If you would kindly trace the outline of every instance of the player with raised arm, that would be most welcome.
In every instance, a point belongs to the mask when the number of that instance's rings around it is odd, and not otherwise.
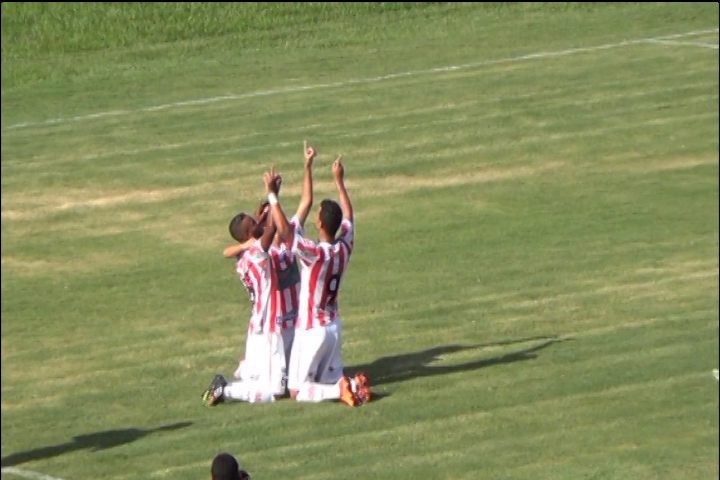
[[[277,291],[278,315],[276,321],[281,327],[288,364],[294,340],[295,327],[298,318],[300,287],[300,275],[294,251],[290,242],[285,241],[276,233],[270,252],[277,277]],[[304,160],[303,187],[300,201],[295,214],[290,220],[290,225],[297,225],[303,228],[313,203],[312,164],[316,155],[316,150],[304,141]],[[276,184],[279,190],[281,178],[278,174]],[[268,209],[264,213],[271,215],[268,203]]]
[[[318,242],[305,238],[301,224],[289,225],[277,197],[277,187],[273,171],[266,173],[264,177],[273,218],[282,240],[291,242],[300,268],[301,287],[298,319],[288,372],[288,389],[295,400],[315,402],[332,399],[339,399],[351,406],[359,405],[369,401],[371,393],[365,373],[358,373],[352,380],[344,375],[341,350],[342,340],[342,321],[338,311],[338,294],[342,278],[353,250],[354,241],[353,222],[353,209],[344,182],[344,168],[341,155],[333,163],[332,170],[339,197],[339,203],[327,198],[321,202],[315,222],[318,233]],[[339,228],[340,236],[336,237]]]
[[[284,395],[286,390],[286,362],[282,336],[276,324],[277,308],[276,286],[277,280],[269,252],[276,230],[272,215],[264,214],[264,225],[259,224],[254,218],[243,217],[235,221],[240,215],[236,216],[230,224],[232,237],[243,243],[243,249],[239,255],[236,265],[236,271],[249,294],[252,306],[247,336],[243,379],[228,383],[224,376],[219,374],[215,376],[202,397],[207,405],[212,406],[224,400],[255,402],[262,401],[274,401],[275,397]],[[253,236],[261,232],[260,238],[246,240],[249,231],[253,232]]]
[[[283,343],[286,355],[286,361],[289,361],[294,335],[295,324],[297,320],[300,288],[300,276],[299,271],[291,243],[281,241],[280,236],[276,233],[269,251],[277,279],[277,287],[276,292],[278,308],[276,322],[283,337]],[[301,199],[295,214],[290,221],[290,225],[299,225],[303,227],[313,203],[312,164],[317,151],[305,141],[304,146],[304,163],[303,186]],[[226,257],[230,257],[238,255],[246,249],[246,243],[238,243],[227,246],[223,252]],[[258,218],[262,218],[270,213],[268,201],[263,201],[254,215]],[[235,378],[242,378],[245,362],[243,357],[234,374]],[[279,175],[275,175],[278,192],[282,181]]]

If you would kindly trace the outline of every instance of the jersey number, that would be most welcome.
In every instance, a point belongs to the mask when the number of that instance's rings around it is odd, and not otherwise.
[[[327,303],[332,304],[334,303],[338,292],[340,281],[341,276],[338,274],[334,274],[328,279],[327,286]]]

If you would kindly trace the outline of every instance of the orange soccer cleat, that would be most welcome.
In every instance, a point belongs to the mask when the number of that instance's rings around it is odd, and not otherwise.
[[[371,397],[371,391],[369,382],[365,373],[359,372],[354,376],[352,383],[354,387],[354,391],[357,405],[361,405],[370,401]]]
[[[352,407],[357,404],[357,399],[355,394],[352,389],[352,385],[350,379],[346,376],[344,374],[340,381],[340,400]]]

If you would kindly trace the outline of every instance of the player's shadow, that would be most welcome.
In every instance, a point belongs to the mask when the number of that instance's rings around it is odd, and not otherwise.
[[[349,376],[361,371],[366,373],[372,386],[408,380],[414,378],[473,370],[490,366],[528,360],[536,358],[538,352],[555,343],[566,340],[556,336],[538,336],[478,344],[454,344],[437,346],[419,351],[381,357],[370,363],[348,366],[345,370]],[[442,359],[443,355],[464,351],[516,345],[531,344],[521,348],[516,348],[498,355],[459,363],[440,365],[432,365],[432,363]]]
[[[79,435],[65,443],[37,448],[18,452],[2,457],[1,461],[2,467],[10,467],[34,460],[45,459],[73,451],[87,449],[91,451],[97,451],[110,448],[135,441],[147,435],[158,432],[174,430],[190,426],[193,422],[186,421],[150,428],[132,428],[109,430]]]

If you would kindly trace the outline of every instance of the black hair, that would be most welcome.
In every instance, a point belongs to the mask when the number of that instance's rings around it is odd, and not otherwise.
[[[328,234],[334,237],[342,222],[342,210],[340,206],[336,201],[329,199],[323,199],[320,205],[320,220],[322,226]]]
[[[230,222],[229,227],[230,236],[238,242],[241,243],[249,239],[247,238],[241,238],[247,234],[247,232],[241,232],[240,225],[241,227],[242,222],[247,215],[246,213],[239,213],[234,216]]]

